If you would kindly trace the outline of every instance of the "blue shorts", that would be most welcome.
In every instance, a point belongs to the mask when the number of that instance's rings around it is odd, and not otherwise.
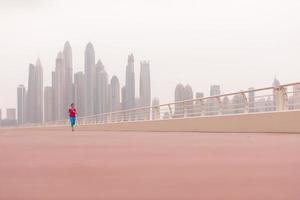
[[[69,118],[71,126],[74,126],[76,121],[76,117],[71,117]]]

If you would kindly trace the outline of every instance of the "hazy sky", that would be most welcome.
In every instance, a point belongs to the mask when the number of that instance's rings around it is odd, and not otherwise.
[[[51,72],[55,66],[55,59],[58,51],[62,49],[65,41],[69,40],[73,50],[74,72],[83,70],[85,45],[90,41],[94,44],[97,58],[102,60],[110,76],[116,74],[124,85],[126,63],[128,54],[133,53],[136,61],[136,80],[139,80],[139,61],[145,59],[151,61],[152,88],[153,96],[157,96],[164,102],[173,100],[174,89],[177,83],[190,84],[194,91],[202,91],[208,94],[209,84],[221,84],[223,92],[236,91],[252,86],[257,87],[269,86],[276,75],[282,83],[300,81],[300,0],[294,0],[172,0],[106,0],[86,0],[82,1],[66,0],[0,0],[0,108],[16,107],[16,89],[19,84],[27,84],[29,62],[35,63],[37,56],[41,59],[44,70],[44,78],[45,86],[50,84],[51,78]]]

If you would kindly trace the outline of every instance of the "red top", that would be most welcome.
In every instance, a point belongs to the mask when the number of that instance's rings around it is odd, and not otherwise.
[[[70,108],[69,111],[69,116],[72,117],[76,117],[76,111],[77,113],[76,108]]]

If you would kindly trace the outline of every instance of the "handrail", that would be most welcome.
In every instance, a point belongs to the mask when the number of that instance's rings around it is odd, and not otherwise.
[[[99,123],[98,117],[106,118],[100,120],[100,123],[111,123],[116,122],[109,119],[105,119],[111,116],[116,117],[121,117],[124,123],[126,121],[131,121],[131,119],[137,120],[136,118],[143,120],[154,120],[153,117],[150,119],[151,112],[158,111],[155,109],[161,109],[167,107],[165,112],[167,112],[170,117],[182,117],[182,118],[194,116],[213,115],[224,115],[230,113],[241,113],[253,112],[253,107],[251,107],[250,103],[245,95],[254,92],[267,91],[271,91],[272,93],[263,96],[273,96],[275,99],[272,100],[274,104],[262,106],[260,105],[256,105],[256,108],[263,109],[263,106],[268,112],[273,111],[277,111],[286,110],[286,107],[291,105],[287,101],[286,96],[293,93],[286,91],[286,88],[291,86],[300,85],[300,82],[296,82],[294,83],[284,84],[277,87],[267,87],[223,94],[219,95],[212,96],[199,98],[190,99],[157,105],[148,106],[110,112],[101,113],[87,116],[78,117],[77,119],[80,121],[89,121],[94,119],[95,123]],[[225,103],[220,98],[233,96],[242,94],[242,99],[240,103],[233,104],[236,108],[225,109],[223,105],[221,105]],[[66,119],[59,120],[50,122],[45,122],[41,124],[26,124],[32,126],[47,126],[68,125],[68,120]],[[208,110],[203,109],[199,110],[192,110],[196,109],[194,102],[204,102],[210,99],[217,99],[217,102],[212,102],[214,106],[212,106],[209,104],[205,105]],[[300,98],[298,102],[293,102],[293,105],[297,106],[296,109],[300,109],[300,104]],[[159,119],[163,118],[166,116],[161,117],[162,111],[158,110]],[[141,113],[137,111],[144,112],[145,116],[140,116]],[[175,109],[172,109],[172,106],[175,106]],[[258,104],[261,102],[254,102]],[[275,90],[275,96],[273,95]],[[91,123],[89,122],[83,122],[86,123]],[[257,96],[257,98],[261,96]],[[172,114],[172,110],[174,111]]]

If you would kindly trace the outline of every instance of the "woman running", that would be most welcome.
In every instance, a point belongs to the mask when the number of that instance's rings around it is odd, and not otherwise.
[[[69,109],[69,115],[70,123],[72,130],[73,132],[74,130],[74,128],[76,121],[77,109],[76,111],[75,105],[76,104],[72,103],[70,108]]]

